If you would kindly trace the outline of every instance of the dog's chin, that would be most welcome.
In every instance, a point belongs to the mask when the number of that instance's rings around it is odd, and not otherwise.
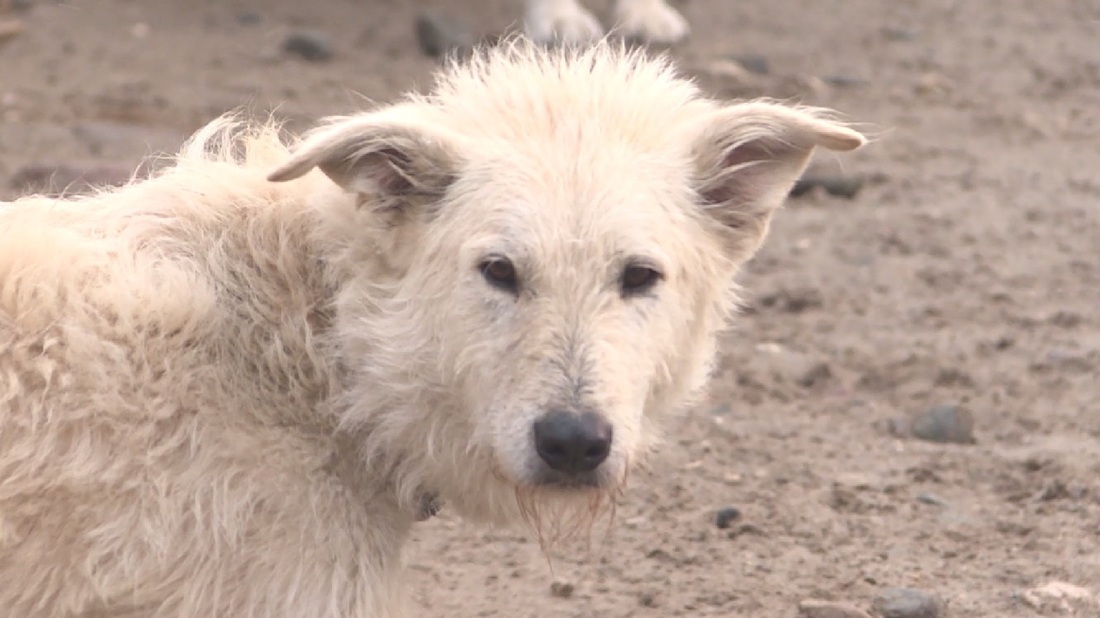
[[[595,522],[606,519],[609,524],[613,517],[617,493],[598,484],[580,485],[574,479],[567,482],[556,480],[550,483],[534,484],[517,487],[515,494],[520,518],[529,530],[534,533],[544,551],[548,551],[554,546],[577,539],[584,540],[589,539]]]
[[[572,539],[587,539],[597,521],[613,516],[616,500],[623,489],[622,476],[609,469],[602,469],[580,474],[565,474],[545,468],[541,469],[520,477],[515,484],[515,495],[520,517],[530,530],[534,532],[544,550]]]

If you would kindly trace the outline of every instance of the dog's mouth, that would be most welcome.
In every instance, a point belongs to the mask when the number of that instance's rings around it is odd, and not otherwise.
[[[592,471],[575,474],[565,474],[551,469],[543,469],[538,472],[531,484],[534,488],[554,490],[596,490],[608,488],[608,482],[599,471]]]
[[[518,473],[511,471],[508,466],[496,459],[491,468],[494,476],[501,482],[512,487],[518,491],[526,493],[544,493],[548,495],[558,494],[563,496],[574,493],[614,492],[619,489],[622,480],[608,470],[600,469],[578,473],[564,473],[544,466]]]
[[[592,470],[580,472],[564,472],[542,465],[517,473],[498,463],[494,468],[495,477],[519,491],[553,494],[588,493],[596,492],[613,493],[619,491],[625,480],[626,474],[609,467],[602,467]]]

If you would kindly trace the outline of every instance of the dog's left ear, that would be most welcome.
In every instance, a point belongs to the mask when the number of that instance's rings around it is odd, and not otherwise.
[[[316,167],[343,189],[360,196],[360,203],[381,210],[403,209],[417,201],[428,201],[440,198],[454,179],[458,138],[395,107],[378,112],[337,119],[323,128],[313,131],[293,153],[290,159],[268,175],[268,180],[276,182],[287,181],[300,177]]]
[[[794,107],[761,101],[733,105],[717,110],[704,125],[704,132],[696,144],[695,155],[698,177],[696,191],[704,208],[726,231],[738,258],[746,258],[758,248],[766,233],[772,213],[782,205],[791,189],[804,170],[815,147],[821,147],[837,151],[851,151],[861,146],[867,141],[860,133],[829,119],[825,110]]]

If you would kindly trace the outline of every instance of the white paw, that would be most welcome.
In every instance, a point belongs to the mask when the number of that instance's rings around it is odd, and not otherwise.
[[[529,38],[541,44],[550,45],[562,44],[567,45],[581,45],[598,40],[603,34],[603,28],[597,19],[574,0],[528,0],[524,27]]]
[[[670,45],[684,40],[690,33],[689,25],[683,16],[663,0],[618,0],[616,7],[616,33],[624,38],[647,43]]]

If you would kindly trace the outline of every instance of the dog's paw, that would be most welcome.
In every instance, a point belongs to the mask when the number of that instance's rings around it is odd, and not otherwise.
[[[626,39],[643,43],[663,45],[670,45],[683,41],[691,33],[688,23],[682,15],[663,0],[619,0],[616,5],[616,33]]]
[[[525,29],[529,38],[543,45],[581,45],[597,41],[603,34],[603,29],[598,19],[573,0],[529,0],[525,22]]]

